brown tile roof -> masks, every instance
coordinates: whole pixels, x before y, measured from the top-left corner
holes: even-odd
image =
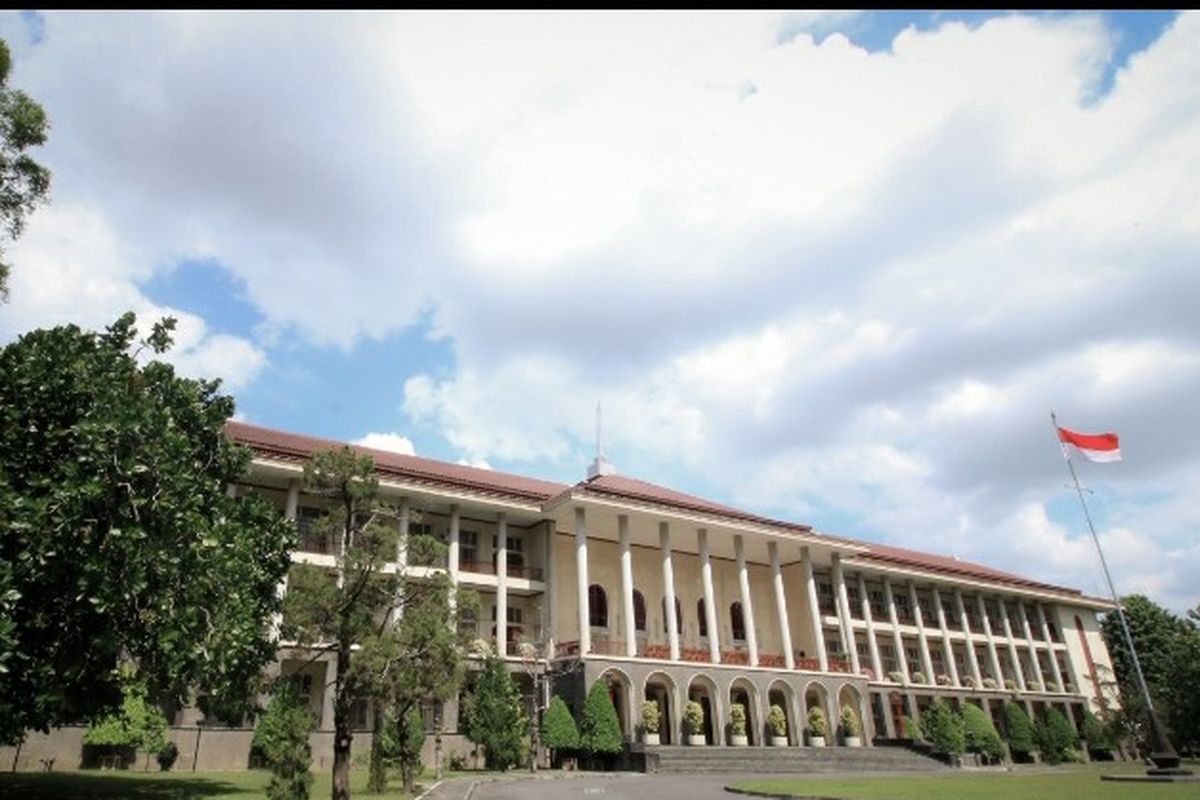
[[[425,483],[506,496],[520,500],[540,504],[568,488],[563,484],[491,470],[472,467],[354,445],[350,445],[355,451],[372,456],[378,473]],[[233,440],[249,447],[256,453],[290,461],[305,461],[315,452],[346,446],[343,442],[275,430],[230,420],[225,426],[226,433]]]
[[[892,565],[909,567],[981,580],[1010,584],[1038,590],[1046,590],[1077,595],[1082,594],[1077,590],[1035,581],[1010,573],[951,557],[924,553],[894,546],[870,543],[868,552],[856,555],[856,560],[876,561]]]

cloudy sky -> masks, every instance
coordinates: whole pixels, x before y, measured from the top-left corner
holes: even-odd
[[[1119,432],[1124,462],[1080,467],[1120,590],[1145,592],[1179,612],[1200,598],[1200,15],[658,14],[12,14],[0,15],[0,31],[15,53],[11,82],[44,103],[54,128],[40,158],[54,170],[53,198],[12,246],[11,303],[0,308],[0,341],[62,321],[101,327],[126,310],[181,318],[175,361],[186,373],[223,377],[246,421],[566,481],[581,479],[593,449],[594,405],[604,403],[605,450],[623,473],[837,533],[959,556],[1100,594],[1103,579],[1049,424],[1050,409],[1076,430]]]

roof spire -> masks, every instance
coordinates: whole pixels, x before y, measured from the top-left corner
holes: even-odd
[[[616,473],[616,469],[604,456],[602,437],[602,407],[598,400],[596,408],[596,453],[594,461],[588,466],[587,475],[589,480],[597,477]]]

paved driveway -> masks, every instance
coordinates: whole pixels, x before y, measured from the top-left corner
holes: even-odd
[[[626,775],[612,776],[545,778],[477,784],[471,796],[471,800],[644,800],[732,800],[738,796],[723,791],[727,783],[752,776]]]

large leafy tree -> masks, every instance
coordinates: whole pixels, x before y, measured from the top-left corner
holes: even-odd
[[[49,125],[43,108],[23,92],[9,87],[8,80],[11,67],[11,55],[6,43],[0,39],[0,228],[10,239],[19,236],[24,227],[26,216],[43,201],[48,193],[50,184],[50,171],[33,160],[27,151],[44,143]],[[0,302],[8,299],[7,281],[9,268],[0,251]]]
[[[269,622],[280,606],[275,589],[287,568],[295,531],[261,500],[226,492],[248,467],[250,452],[228,441],[221,430],[234,411],[233,399],[219,392],[219,382],[180,378],[165,362],[138,360],[134,315],[128,313],[101,334],[69,326],[31,332],[0,351],[0,542],[0,740],[18,741],[25,731],[97,717],[121,705],[121,665],[131,663],[154,703],[183,702],[190,687],[198,687],[214,707],[235,716],[246,708],[264,666],[275,657]],[[161,354],[171,346],[172,319],[155,325],[139,349]]]

